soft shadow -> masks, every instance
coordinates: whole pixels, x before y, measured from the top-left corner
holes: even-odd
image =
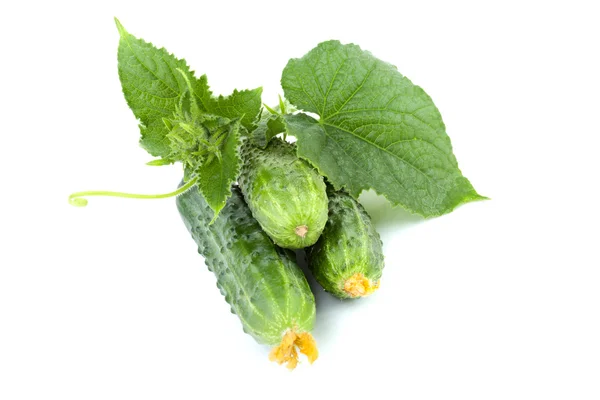
[[[373,191],[369,190],[360,195],[359,200],[370,216],[375,226],[378,231],[393,229],[398,232],[409,226],[417,224],[426,220],[423,217],[412,214],[400,207],[393,208],[391,204],[385,197],[378,195]]]
[[[375,306],[376,299],[371,297],[356,299],[339,299],[326,292],[314,278],[308,267],[307,259],[305,250],[296,250],[296,261],[304,273],[315,297],[317,313],[313,334],[323,344],[335,342],[337,338],[344,334],[343,329],[351,324],[341,322],[350,318],[358,313],[369,313],[369,308]],[[392,208],[391,204],[382,196],[377,195],[373,190],[362,193],[359,200],[371,217],[376,229],[381,235],[384,242],[387,235],[394,235],[409,227],[424,222],[424,218],[410,213],[400,207]]]
[[[370,306],[370,298],[354,299],[340,299],[326,292],[314,278],[308,267],[306,252],[303,250],[296,250],[297,263],[305,274],[306,278],[315,297],[316,307],[317,311],[315,325],[313,332],[314,336],[319,339],[322,343],[331,343],[336,341],[342,334],[343,324],[339,323],[357,311],[357,309],[368,307]]]

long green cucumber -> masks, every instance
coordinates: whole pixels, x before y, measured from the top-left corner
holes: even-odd
[[[381,240],[369,216],[360,203],[344,191],[336,191],[328,185],[327,192],[329,199],[329,219],[319,241],[307,251],[308,265],[315,278],[327,291],[340,298],[353,298],[367,296],[379,287],[379,282],[384,265],[384,259]]]
[[[240,187],[252,213],[263,229],[278,246],[291,249],[298,249],[310,246],[318,240],[327,220],[327,201],[326,189],[323,179],[315,169],[297,157],[294,145],[274,137],[265,149],[258,148],[247,141],[242,147],[241,153],[244,161],[239,178]]]
[[[311,363],[318,356],[314,340],[310,334],[315,320],[315,300],[304,275],[295,262],[293,253],[275,246],[253,217],[238,187],[233,187],[231,196],[215,221],[211,224],[214,213],[197,189],[194,187],[177,198],[177,206],[185,224],[198,246],[198,252],[204,256],[206,265],[217,276],[217,285],[231,307],[231,311],[240,318],[244,331],[254,337],[258,342],[276,346],[269,357],[279,363],[288,362],[288,368],[294,368],[297,362],[296,347],[308,356]]]

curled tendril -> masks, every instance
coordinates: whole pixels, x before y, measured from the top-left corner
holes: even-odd
[[[173,197],[184,193],[194,186],[198,179],[197,177],[194,177],[185,184],[176,190],[170,193],[147,195],[149,194],[136,194],[120,192],[104,191],[86,191],[73,193],[69,197],[69,203],[74,206],[79,207],[84,207],[88,204],[88,200],[83,197],[96,196],[121,197],[122,198],[149,199],[156,199]]]

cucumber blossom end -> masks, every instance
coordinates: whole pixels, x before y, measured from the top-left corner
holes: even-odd
[[[329,185],[327,192],[329,199],[329,218],[322,234],[317,243],[307,250],[308,266],[315,278],[325,290],[337,297],[343,299],[364,297],[373,294],[380,284],[380,280],[384,266],[384,258],[381,240],[369,216],[360,203],[345,191],[336,191]]]
[[[380,280],[375,281],[367,278],[361,273],[356,273],[349,278],[344,282],[343,289],[349,296],[354,298],[359,297],[365,297],[370,295],[376,291],[380,285]]]
[[[308,226],[304,225],[300,225],[296,227],[295,230],[296,235],[300,236],[301,238],[305,238],[308,231]]]
[[[212,210],[196,187],[177,197],[177,206],[184,223],[198,247],[198,252],[202,255],[209,270],[215,274],[218,287],[231,307],[231,311],[239,317],[243,330],[255,338],[260,343],[275,347],[270,358],[293,369],[298,362],[298,352],[306,354],[311,362],[317,358],[316,344],[309,332],[313,329],[316,311],[315,300],[305,276],[295,261],[295,253],[275,246],[253,217],[239,189],[234,186],[225,206],[216,219]]]
[[[296,329],[289,329],[283,336],[281,343],[272,349],[269,355],[269,359],[280,364],[286,363],[288,369],[293,370],[297,365],[299,361],[298,356],[299,358],[298,352],[307,356],[309,363],[312,364],[318,357],[318,352],[315,339],[313,337],[309,332],[297,332]]]

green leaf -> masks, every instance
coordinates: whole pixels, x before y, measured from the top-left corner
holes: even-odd
[[[158,159],[152,160],[146,163],[146,165],[151,166],[163,166],[173,164],[174,161],[168,159],[162,158]]]
[[[283,114],[294,112],[298,110],[287,100],[279,96],[279,104],[272,108],[265,104],[263,109],[261,111],[256,128],[251,132],[251,139],[255,145],[264,149],[271,139],[280,133],[286,133],[286,128],[284,120],[282,118]]]
[[[273,114],[267,109],[263,109],[256,128],[251,134],[251,138],[254,144],[261,148],[265,148],[270,140],[279,133],[285,132],[286,129],[285,124],[280,114]]]
[[[261,101],[262,87],[250,90],[235,90],[231,95],[227,96],[211,97],[202,101],[208,113],[213,114],[232,119],[235,118],[241,118],[241,123],[249,132],[253,131],[255,127],[254,123],[261,109]]]
[[[170,125],[173,118],[181,118],[182,110],[197,117],[201,113],[207,113],[231,119],[241,118],[241,124],[249,131],[255,130],[254,122],[261,109],[261,101],[262,87],[251,90],[235,90],[231,95],[214,97],[210,90],[206,75],[196,79],[184,60],[175,58],[163,48],[159,49],[141,39],[135,37],[126,31],[119,21],[115,18],[120,37],[118,56],[118,71],[126,101],[140,122],[141,138],[141,146],[154,156],[167,157],[172,153],[170,148],[171,142],[167,136],[172,129]],[[195,96],[196,102],[190,102]]]
[[[140,128],[142,136],[140,143],[151,155],[163,157],[169,155],[169,140],[165,138],[168,130],[161,118],[168,118],[172,116],[178,104],[180,95],[187,90],[187,83],[182,74],[177,69],[181,70],[188,79],[195,80],[192,73],[184,60],[177,59],[163,48],[158,49],[151,44],[139,39],[128,33],[115,17],[116,24],[120,34],[120,39],[118,51],[118,68],[119,76],[127,103],[140,122]]]
[[[459,169],[440,114],[431,99],[424,91],[398,72],[395,67],[376,58],[353,44],[343,45],[337,41],[328,41],[320,44],[300,59],[291,59],[285,68],[281,80],[286,98],[300,109],[320,115],[319,121],[303,113],[284,116],[288,133],[297,137],[298,155],[309,161],[338,188],[345,187],[356,198],[362,190],[372,189],[383,195],[395,205],[400,205],[412,212],[428,217],[448,213],[461,203],[485,198],[478,194]]]
[[[194,82],[194,92],[203,110],[208,113],[232,119],[237,118],[241,118],[241,123],[248,131],[252,131],[255,127],[254,123],[261,109],[261,103],[262,87],[254,89],[237,91],[237,89],[231,94],[227,96],[221,96],[215,97],[210,90],[206,75],[203,75]]]
[[[203,110],[207,110],[209,106],[209,103],[212,97],[212,92],[209,86],[207,77],[204,73],[200,78],[194,79],[193,84],[194,94],[199,102]]]
[[[241,128],[240,120],[236,119],[224,125],[220,125],[222,140],[220,144],[218,153],[209,155],[203,164],[198,168],[196,172],[199,177],[198,187],[206,200],[215,213],[213,221],[224,206],[227,198],[231,195],[231,186],[238,177],[241,161],[239,150],[241,138],[240,133]]]

